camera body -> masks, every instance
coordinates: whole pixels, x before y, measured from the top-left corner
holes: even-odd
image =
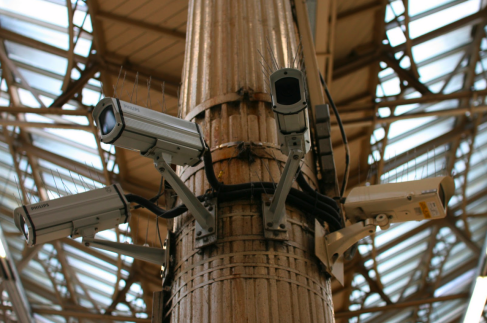
[[[121,188],[118,184],[116,184],[73,195],[64,196],[60,198],[27,205],[23,205],[14,210],[14,221],[16,226],[23,234],[29,246],[54,240],[69,236],[76,237],[87,235],[115,227],[120,224],[125,223],[129,220],[130,215],[129,204],[125,197]]]
[[[114,98],[107,97],[101,100],[93,110],[93,117],[100,131],[100,138],[102,142],[131,150],[139,151],[144,156],[153,158],[162,154],[171,155],[173,164],[194,166],[199,163],[206,148],[199,126],[195,123],[191,122]]]
[[[383,214],[389,218],[389,223],[405,222],[414,220],[418,221],[426,219],[437,219],[446,217],[447,204],[455,192],[454,181],[451,177],[435,177],[413,181],[357,187],[351,190],[345,201],[344,208],[348,219],[354,223],[365,220],[368,218],[374,218],[378,215]]]
[[[306,96],[304,75],[300,70],[291,68],[284,68],[276,71],[270,76],[272,103],[272,109],[275,115],[276,125],[278,136],[278,140],[282,153],[288,155],[290,150],[294,147],[302,147],[304,153],[308,152],[310,148],[310,140],[309,125],[308,106]]]

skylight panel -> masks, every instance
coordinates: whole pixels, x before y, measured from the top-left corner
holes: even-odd
[[[68,62],[66,58],[58,56],[52,54],[19,44],[9,41],[5,41],[5,45],[10,59],[39,68],[62,76],[65,74]]]
[[[443,5],[455,1],[453,0],[426,0],[428,1],[420,0],[409,0],[409,11],[411,16],[414,16],[419,14],[425,12]]]
[[[65,6],[41,0],[0,0],[0,8],[4,10],[19,14],[39,20],[54,24],[63,27],[68,27],[68,19],[67,10]]]
[[[452,7],[411,22],[409,28],[410,35],[412,39],[416,38],[427,33],[444,26],[461,19],[465,17],[475,13],[479,10],[480,6],[480,0],[470,0]]]
[[[18,70],[22,73],[23,77],[27,80],[32,87],[58,96],[62,93],[61,89],[62,81],[27,70],[23,68],[18,67]]]
[[[421,67],[417,69],[420,75],[420,81],[424,83],[435,79],[441,76],[451,73],[455,68],[458,63],[462,58],[464,53],[460,52],[461,53],[456,53],[449,56],[436,61]]]
[[[413,56],[416,62],[419,63],[431,58],[447,52],[460,47],[467,44],[471,41],[471,26],[465,26],[444,35],[442,35],[426,42],[413,46],[412,50]]]
[[[7,17],[1,17],[2,27],[13,32],[33,39],[53,46],[59,48],[66,50],[69,48],[69,37],[67,33],[55,30],[52,29],[16,19]]]
[[[456,118],[451,117],[442,122],[432,126],[424,130],[418,132],[406,138],[387,146],[385,152],[386,159],[393,158],[395,156],[405,152],[411,150],[420,145],[444,134],[452,129],[455,119]],[[417,122],[419,119],[413,119],[411,120],[404,120],[400,122],[408,121]],[[407,125],[408,126],[413,128],[417,126],[413,124]],[[399,129],[397,133],[401,133],[402,131]],[[402,124],[406,126],[406,123]]]
[[[400,27],[396,27],[392,29],[391,29],[386,32],[390,45],[393,47],[397,46],[405,42],[406,40],[404,33]]]

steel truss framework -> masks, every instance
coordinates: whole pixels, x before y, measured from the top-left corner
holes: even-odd
[[[368,82],[370,90],[359,97],[350,98],[338,104],[347,129],[362,129],[348,140],[366,144],[357,167],[352,170],[349,187],[452,173],[458,186],[447,219],[409,226],[404,224],[363,241],[357,254],[346,265],[347,285],[333,289],[343,303],[336,311],[337,320],[359,322],[456,322],[463,313],[469,294],[470,273],[476,267],[487,225],[487,103],[485,99],[487,74],[486,8],[483,2],[476,12],[415,38],[409,37],[411,23],[465,2],[461,0],[451,1],[413,16],[408,13],[409,0],[378,0],[338,13],[336,0],[317,0],[317,8],[325,8],[330,17],[325,44],[316,35],[317,55],[323,73],[329,84],[369,65],[375,72]],[[67,28],[3,10],[6,17],[57,31],[68,35],[68,47],[64,49],[4,26],[0,27],[0,59],[3,72],[0,111],[1,224],[9,240],[23,284],[38,318],[43,321],[124,321],[149,322],[151,296],[148,286],[160,284],[157,275],[146,275],[146,264],[93,250],[69,238],[30,249],[25,247],[12,224],[11,214],[18,201],[39,201],[111,183],[120,183],[124,190],[146,196],[152,196],[154,191],[124,178],[122,169],[124,161],[115,150],[99,143],[89,107],[84,101],[87,91],[111,93],[122,63],[128,79],[151,77],[154,82],[165,83],[167,96],[176,96],[179,80],[137,64],[106,50],[102,22],[114,22],[143,29],[178,42],[184,42],[184,32],[98,10],[100,0],[44,0],[67,8]],[[337,21],[373,12],[380,18],[373,41],[366,50],[349,58],[333,60],[333,39],[341,34],[334,29]],[[425,60],[415,62],[414,47],[465,27],[470,27],[469,42]],[[62,58],[66,61],[64,72],[60,73],[24,61],[15,54],[15,45]],[[388,148],[409,138],[415,140],[414,134],[447,123],[447,130],[392,157]],[[455,54],[461,55],[452,70],[425,81],[422,68]],[[138,229],[134,231],[131,224],[106,236],[114,240],[139,242],[145,239]],[[81,131],[92,135],[95,144],[91,146],[59,136],[58,129]],[[32,74],[56,80],[60,85],[60,93],[53,93],[33,84]],[[80,154],[98,157],[97,165],[80,162],[78,156],[68,156],[61,151],[67,144]],[[417,119],[420,125],[390,136],[398,122]],[[403,34],[405,42],[393,47],[387,32],[399,27]],[[3,292],[0,316],[11,316],[14,309]],[[405,10],[386,22],[384,16],[396,6],[401,1]],[[392,80],[397,82],[399,91],[389,96],[383,85]],[[76,49],[79,41],[90,42],[89,51],[82,56]],[[396,113],[406,106],[410,107],[406,113]],[[456,311],[445,310],[454,306]]]

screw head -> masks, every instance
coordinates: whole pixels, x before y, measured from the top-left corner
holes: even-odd
[[[278,226],[282,229],[285,229],[286,227],[286,225],[282,223],[283,224],[281,224]]]
[[[200,231],[199,230],[196,234],[197,236],[201,236],[202,232]]]
[[[213,227],[209,227],[208,230],[208,232],[213,232],[214,230],[214,228]]]
[[[267,225],[268,227],[272,227],[273,225],[273,223],[272,222],[268,222]]]

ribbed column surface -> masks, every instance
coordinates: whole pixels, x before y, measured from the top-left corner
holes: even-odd
[[[212,152],[215,172],[224,184],[231,184],[266,181],[278,181],[287,157],[279,152],[274,116],[271,110],[268,83],[268,71],[273,64],[290,67],[296,60],[297,39],[290,1],[284,0],[189,0],[189,6],[186,51],[180,102],[183,117],[201,125],[206,140]],[[287,206],[288,242],[265,240],[260,199],[219,203],[217,227],[218,242],[201,250],[195,248],[195,223],[191,214],[187,213],[174,220],[170,227],[176,235],[171,296],[165,300],[165,318],[171,322],[276,322],[334,322],[330,281],[320,269],[318,260],[314,255],[314,221],[295,209]],[[195,195],[201,195],[210,188],[205,178],[203,164],[179,169],[180,175]],[[312,155],[307,155],[301,169],[312,186],[316,185]],[[259,52],[266,58],[264,63]]]

